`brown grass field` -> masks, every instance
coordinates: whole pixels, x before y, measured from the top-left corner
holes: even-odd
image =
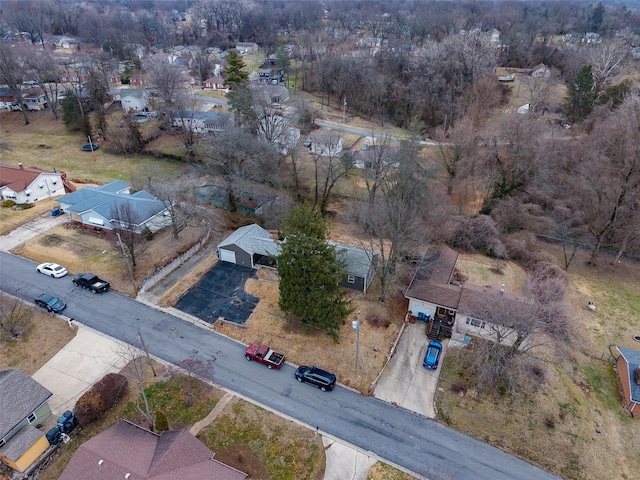
[[[70,328],[68,323],[57,316],[32,307],[26,307],[31,309],[33,316],[27,331],[22,337],[5,344],[0,342],[0,370],[15,369],[21,369],[31,376],[48,361],[65,345],[76,335],[77,328]],[[13,301],[11,297],[3,294],[0,297],[0,302],[4,304]]]

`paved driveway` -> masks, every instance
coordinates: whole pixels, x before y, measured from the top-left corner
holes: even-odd
[[[78,398],[97,381],[108,373],[120,371],[128,361],[125,354],[126,349],[121,342],[87,328],[80,327],[76,336],[31,377],[37,381],[54,394],[48,402],[52,411],[54,420],[66,410],[72,410]]]
[[[220,261],[207,273],[199,283],[195,286],[175,305],[176,309],[189,314],[209,323],[214,323],[220,318],[230,322],[241,324],[245,323],[260,299],[247,293],[243,288],[248,278],[257,278],[256,270],[246,267],[235,265],[228,262]]]
[[[436,416],[434,401],[439,375],[448,344],[447,340],[443,342],[443,351],[437,371],[425,369],[422,364],[428,341],[426,334],[426,323],[420,322],[407,324],[398,344],[396,352],[385,369],[375,388],[374,396],[382,400],[393,403],[431,418]]]

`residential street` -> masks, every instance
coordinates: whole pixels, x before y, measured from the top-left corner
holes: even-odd
[[[422,416],[371,397],[365,397],[349,389],[341,387],[326,393],[307,385],[299,385],[294,378],[294,367],[286,365],[279,371],[266,371],[262,365],[244,360],[242,344],[114,292],[96,295],[73,286],[69,278],[53,279],[36,273],[34,263],[6,253],[0,253],[0,289],[29,301],[44,290],[67,301],[65,315],[117,339],[133,344],[141,333],[151,354],[172,363],[178,363],[190,358],[214,361],[214,382],[274,410],[373,453],[378,457],[427,477],[438,475],[446,478],[507,480],[551,479],[556,477],[498,449],[449,429]]]

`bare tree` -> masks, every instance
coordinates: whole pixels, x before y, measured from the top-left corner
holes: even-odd
[[[389,286],[396,271],[396,264],[403,253],[410,252],[423,243],[428,236],[425,219],[430,201],[427,181],[428,173],[420,164],[416,139],[403,143],[394,159],[397,163],[380,184],[380,193],[371,201],[361,202],[354,210],[355,221],[359,224],[366,235],[370,250],[377,252],[378,273],[381,284],[380,302],[386,300]]]
[[[316,137],[312,155],[314,182],[314,206],[320,208],[321,213],[325,214],[327,209],[332,190],[340,180],[346,177],[349,172],[353,167],[353,162],[348,153],[342,153],[342,140],[340,136],[333,134],[328,134]]]
[[[27,125],[30,123],[22,98],[22,86],[25,79],[25,68],[22,60],[23,56],[19,54],[22,50],[18,48],[14,49],[10,43],[6,41],[0,40],[0,82],[6,85],[14,99],[14,101],[20,105],[24,119],[24,124]]]
[[[210,54],[205,51],[199,50],[196,54],[194,58],[195,64],[195,73],[201,82],[203,82],[209,78],[214,67],[214,63]]]
[[[619,39],[605,41],[590,48],[589,55],[593,76],[594,90],[596,94],[615,81],[615,79],[620,73],[625,65],[626,60],[629,56],[629,49],[625,42]]]
[[[144,255],[144,239],[139,232],[140,226],[140,217],[134,206],[129,201],[121,201],[113,204],[111,212],[111,217],[113,221],[113,227],[118,239],[118,249],[122,248],[123,252],[132,271],[132,278],[137,265],[137,261],[140,256]]]
[[[33,317],[33,309],[17,298],[0,292],[0,341],[4,343],[14,339],[18,336],[23,334],[27,329]]]
[[[175,102],[170,113],[170,117],[176,127],[173,134],[180,140],[185,149],[187,158],[193,157],[200,141],[201,140],[205,122],[201,121],[199,110],[200,102],[194,94],[182,93],[175,98]]]
[[[39,50],[33,49],[30,55],[25,58],[25,66],[28,70],[28,75],[41,86],[46,98],[47,104],[52,113],[54,119],[58,119],[58,97],[64,90],[60,82],[61,68],[53,59],[49,53],[43,50]]]
[[[156,57],[152,57],[144,61],[143,66],[148,75],[150,83],[158,92],[160,99],[168,105],[172,105],[178,96],[184,89],[184,83],[182,69],[177,65],[172,63],[167,59]]]
[[[371,138],[370,145],[368,144],[366,149],[359,154],[366,157],[364,168],[364,179],[370,204],[375,202],[378,191],[387,181],[392,171],[397,168],[396,162],[394,158],[397,149],[391,147],[391,139],[387,134],[379,135],[372,131],[370,138]]]
[[[438,141],[435,150],[436,158],[441,167],[446,187],[447,194],[451,196],[455,188],[460,181],[459,176],[460,170],[465,167],[462,165],[476,150],[478,139],[475,134],[473,123],[470,118],[466,117],[457,122],[452,128],[446,131],[442,127],[437,130],[434,139]]]

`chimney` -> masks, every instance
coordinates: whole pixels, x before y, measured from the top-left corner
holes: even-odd
[[[24,169],[23,164],[21,161],[19,164],[18,162],[18,167],[22,170]]]
[[[637,367],[635,370],[635,378],[636,384],[640,385],[640,367]]]

